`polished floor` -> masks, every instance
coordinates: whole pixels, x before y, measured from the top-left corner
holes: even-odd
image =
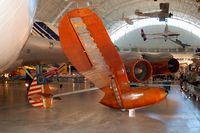
[[[105,107],[98,102],[104,94],[99,90],[95,90],[81,93],[62,96],[61,99],[54,102],[54,108],[48,110],[32,108],[26,101],[26,89],[22,81],[14,81],[5,83],[7,82],[0,83],[0,133],[200,133],[200,103],[194,102],[179,91],[179,86],[173,86],[166,100],[158,104],[142,109],[136,111],[136,117],[129,117],[127,112],[123,112]],[[63,83],[62,88],[59,88],[61,84],[55,83],[50,86],[58,89],[55,92],[56,94],[74,91],[90,87],[91,86],[84,83]]]

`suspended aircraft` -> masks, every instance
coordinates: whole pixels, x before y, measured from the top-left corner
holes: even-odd
[[[169,13],[169,3],[160,3],[160,11],[150,12],[142,12],[138,9],[135,10],[135,14],[139,16],[143,16],[153,18],[154,17],[159,18],[159,21],[166,21],[166,18],[170,18],[174,15],[171,13]]]
[[[125,13],[122,13],[122,17],[121,20],[126,22],[127,24],[132,25],[134,24],[134,20],[135,21],[143,19],[146,19],[144,18],[132,18],[125,16]]]
[[[82,7],[95,8],[101,5],[101,3],[97,4],[93,4],[92,0],[64,0],[68,2],[73,2],[77,3],[78,8],[79,7]]]
[[[169,40],[182,47],[183,48],[188,47],[192,46],[191,45],[183,43],[181,40],[175,39],[177,40],[170,39]]]
[[[41,70],[41,64],[52,64],[66,62],[70,61],[75,68],[83,75],[94,83],[96,87],[100,88],[105,94],[100,102],[109,107],[117,109],[133,109],[148,106],[159,102],[165,98],[167,94],[163,88],[157,87],[145,87],[131,88],[129,84],[132,76],[138,83],[149,78],[140,78],[140,76],[151,75],[155,68],[157,73],[171,73],[168,68],[172,67],[171,61],[172,57],[163,58],[163,60],[160,60],[155,57],[147,56],[153,60],[135,59],[124,62],[113,44],[100,18],[96,14],[96,13],[87,8],[82,8],[73,10],[64,15],[59,24],[59,41],[49,31],[47,27],[43,28],[42,24],[38,23],[35,33],[45,37],[43,38],[31,35],[31,29],[36,27],[33,23],[37,5],[35,0],[8,0],[0,2],[0,11],[3,15],[0,16],[1,23],[0,24],[0,34],[2,38],[0,40],[0,72],[10,71],[18,66],[26,65],[28,64],[37,65],[37,74],[30,86],[28,93],[28,99],[32,106],[37,107],[48,108],[52,107],[52,94],[50,89]],[[163,68],[156,63],[163,62]],[[172,65],[177,68],[178,64],[177,62]],[[129,74],[126,73],[130,70]]]
[[[145,42],[147,39],[164,39],[166,41],[169,39],[176,38],[181,34],[178,33],[169,31],[168,26],[166,23],[165,28],[163,33],[156,33],[146,34],[142,28],[141,31],[141,36]]]

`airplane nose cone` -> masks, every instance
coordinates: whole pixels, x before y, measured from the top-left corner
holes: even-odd
[[[129,93],[123,94],[123,104],[124,104],[126,109],[129,108],[129,109],[132,108],[139,108],[151,105],[158,103],[166,98],[167,94],[168,94],[165,90],[164,88],[156,87],[146,87],[142,88],[133,88],[132,91],[127,92]]]
[[[123,108],[126,109],[140,108],[143,107],[155,104],[155,103],[159,103],[161,101],[165,99],[168,93],[166,92],[164,88],[152,87],[145,87],[143,88],[130,88],[123,92],[122,95]],[[105,96],[103,98],[100,102],[105,105],[112,108],[119,108],[117,109],[121,108],[119,107],[114,94],[112,93],[114,92],[109,89],[111,88],[105,88],[105,90],[102,90],[105,92]]]
[[[169,92],[166,88],[165,91],[167,94],[167,96]]]
[[[165,98],[168,94],[168,90],[165,90],[165,94],[164,92],[162,97],[164,97]]]
[[[154,100],[154,104],[155,103],[159,102],[165,99],[168,94],[168,91],[166,89],[162,88],[154,87],[152,87],[150,88],[151,94],[148,94],[147,93],[147,98],[148,96],[149,95],[150,96],[151,95],[152,96],[150,101],[152,101],[153,102]]]

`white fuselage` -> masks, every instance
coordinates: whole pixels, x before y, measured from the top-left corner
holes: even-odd
[[[25,43],[30,33],[36,9],[36,6],[37,0],[1,0],[0,3],[0,73],[4,72],[6,70],[14,64],[17,59],[19,54]]]

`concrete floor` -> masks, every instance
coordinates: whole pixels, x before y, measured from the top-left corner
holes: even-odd
[[[61,97],[63,99],[54,102],[54,108],[48,110],[32,108],[27,102],[25,97],[26,89],[23,82],[16,82],[0,83],[0,133],[73,133],[143,133],[199,133],[200,129],[200,104],[192,101],[179,91],[179,86],[173,86],[166,100],[160,103],[144,109],[136,110],[136,117],[132,118],[128,118],[128,112],[123,112],[105,107],[98,102],[104,94],[99,90],[92,91],[79,94],[75,94]],[[74,90],[69,84],[64,84],[63,88],[57,91],[57,93]],[[77,83],[75,88],[81,89],[89,86]],[[59,87],[59,84],[52,84],[52,87]]]

